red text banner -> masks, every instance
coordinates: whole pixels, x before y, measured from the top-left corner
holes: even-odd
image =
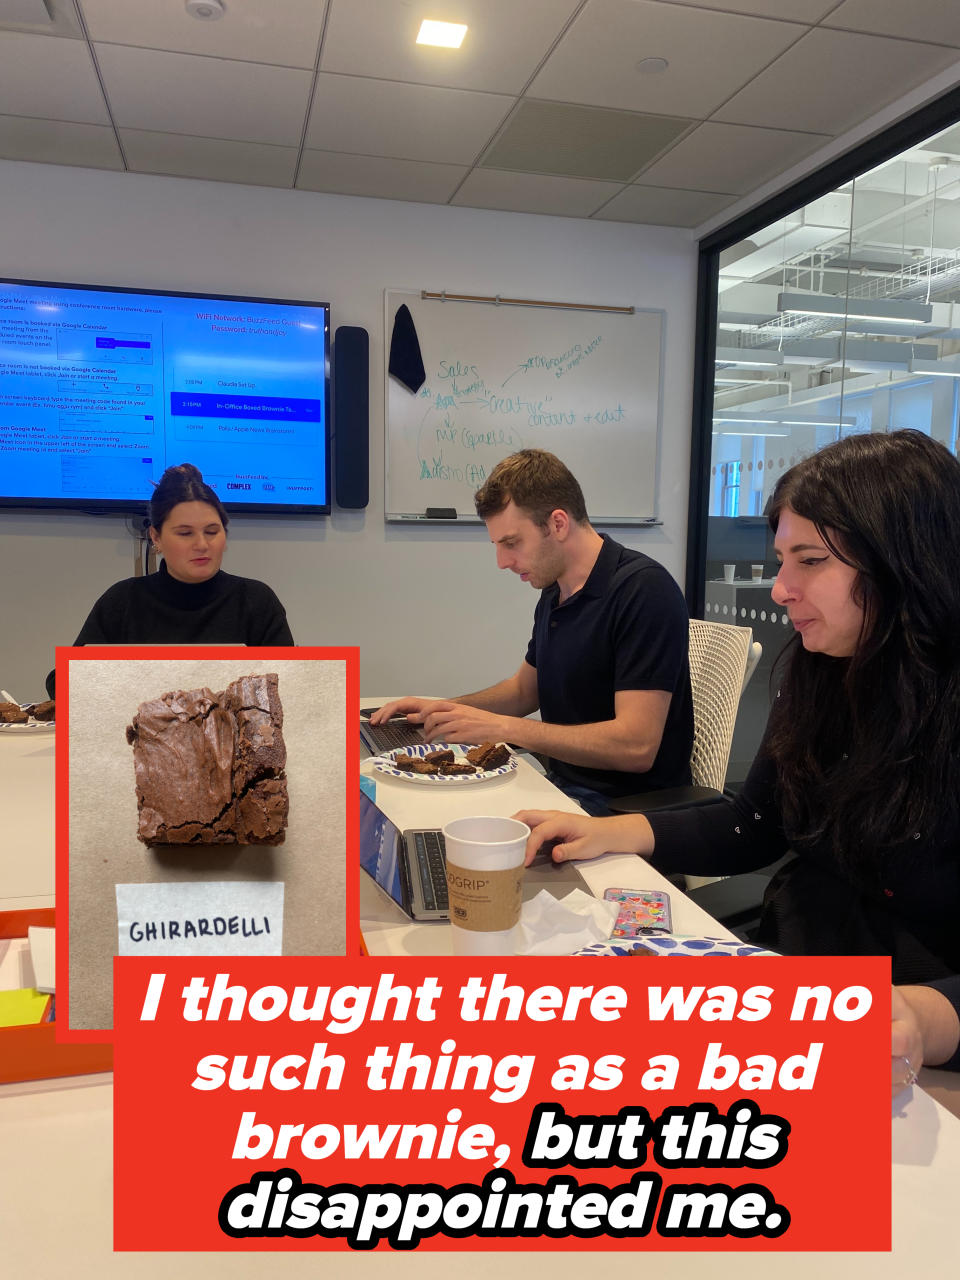
[[[618,959],[350,960],[275,957],[220,960],[135,958],[115,961],[115,1246],[128,1250],[547,1249],[580,1250],[881,1250],[890,1248],[889,960],[858,958],[752,958]]]

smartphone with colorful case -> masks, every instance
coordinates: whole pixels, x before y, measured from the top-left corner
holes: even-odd
[[[645,891],[629,889],[607,889],[604,893],[605,900],[620,903],[620,910],[612,934],[613,938],[634,938],[655,933],[670,933],[672,928],[671,910],[669,895],[660,891]]]

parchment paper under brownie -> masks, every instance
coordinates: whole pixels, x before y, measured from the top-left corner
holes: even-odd
[[[138,839],[145,844],[282,844],[288,815],[285,745],[282,734],[283,713],[278,693],[278,676],[272,674],[241,677],[219,694],[206,689],[170,692],[141,705],[125,734],[133,747],[138,807]]]

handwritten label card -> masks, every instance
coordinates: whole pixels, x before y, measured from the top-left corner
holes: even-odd
[[[116,884],[119,942],[118,955],[177,956],[277,956],[282,954],[284,887],[283,883],[239,882],[222,882]]]

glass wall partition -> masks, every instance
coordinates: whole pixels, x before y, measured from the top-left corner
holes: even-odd
[[[778,217],[716,235],[702,247],[698,449],[695,441],[688,593],[692,611],[708,619],[751,626],[765,653],[743,701],[728,775],[731,783],[741,780],[756,748],[768,712],[772,663],[792,633],[786,614],[770,600],[776,561],[762,512],[778,477],[795,462],[844,435],[916,427],[956,450],[960,404],[960,124],[937,128],[878,159],[894,138],[875,140],[859,168],[827,190],[822,181],[805,202],[789,209],[789,194],[779,199]],[[960,104],[953,95],[936,109],[956,120]]]

